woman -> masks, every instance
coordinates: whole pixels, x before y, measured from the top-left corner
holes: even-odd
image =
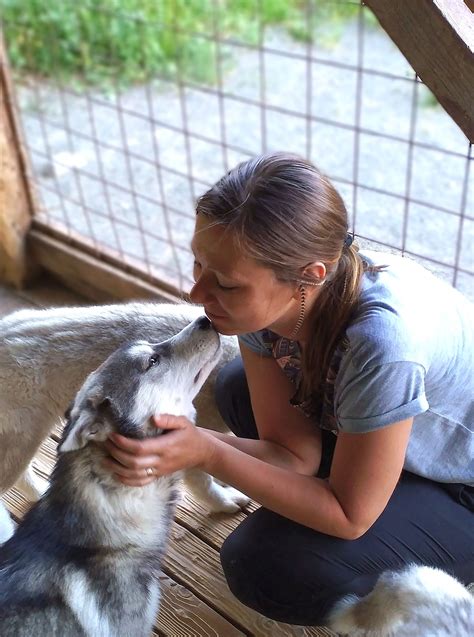
[[[359,254],[348,233],[347,213],[342,200],[330,182],[309,161],[278,152],[249,160],[228,173],[198,201],[195,233],[191,244],[195,257],[192,300],[202,305],[219,333],[239,335],[241,356],[222,371],[217,384],[217,401],[223,417],[237,437],[194,428],[187,419],[161,415],[156,424],[169,430],[166,436],[142,442],[115,437],[108,444],[111,458],[108,464],[123,483],[140,486],[150,481],[150,466],[156,476],[194,465],[244,492],[262,505],[231,534],[222,547],[221,560],[230,588],[243,603],[276,620],[303,625],[321,624],[335,601],[346,593],[367,594],[382,571],[414,562],[441,567],[467,583],[474,579],[473,489],[474,461],[472,388],[473,322],[470,305],[458,292],[411,261],[391,255]]]

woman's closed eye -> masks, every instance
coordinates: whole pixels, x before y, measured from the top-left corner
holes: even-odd
[[[216,284],[219,289],[224,291],[228,291],[237,289],[238,286],[232,285],[225,285],[221,283],[216,278]],[[193,271],[194,279],[196,282],[197,278],[197,273],[201,271],[202,267],[200,263],[196,260],[194,260],[193,265]]]
[[[217,283],[217,287],[221,290],[227,291],[236,290],[238,286],[232,286],[224,285],[218,282]]]

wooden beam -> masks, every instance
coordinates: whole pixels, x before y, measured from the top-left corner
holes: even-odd
[[[27,178],[27,162],[12,102],[12,88],[4,45],[0,32],[0,279],[17,287],[22,287],[33,274],[35,269],[26,252],[26,238],[33,216],[34,202]]]
[[[365,0],[365,4],[372,10],[383,28],[404,55],[420,78],[434,94],[443,107],[465,134],[470,142],[474,143],[474,16],[464,0]]]
[[[182,298],[158,285],[144,280],[139,276],[125,272],[118,267],[86,252],[80,247],[73,247],[67,244],[61,239],[56,239],[36,228],[36,221],[28,237],[28,249],[36,262],[62,282],[65,286],[87,298],[99,302],[110,302],[127,299],[144,299],[166,302],[180,302]]]

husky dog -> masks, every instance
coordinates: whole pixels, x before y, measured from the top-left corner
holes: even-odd
[[[425,566],[411,565],[400,571],[387,571],[380,576],[372,592],[361,599],[356,596],[349,596],[339,601],[331,613],[329,620],[330,627],[338,633],[355,637],[470,637],[474,634],[474,597],[462,584],[442,570]]]
[[[193,320],[204,313],[201,307],[185,304],[128,303],[116,305],[17,311],[0,320],[0,494],[4,493],[16,482],[30,500],[35,501],[44,489],[28,465],[42,442],[61,418],[69,404],[89,373],[99,365],[124,342],[142,339],[153,342],[160,342],[176,334]],[[234,512],[250,500],[236,490],[222,485],[206,474],[194,470],[185,473],[186,484],[210,511]],[[227,430],[215,406],[213,389],[217,368],[211,375],[194,402],[197,410],[196,424],[219,431]],[[234,358],[239,352],[236,337],[223,336],[221,340],[222,355],[218,367]],[[3,535],[8,536],[12,530],[3,526]]]
[[[114,431],[137,439],[162,433],[150,420],[153,415],[165,412],[194,419],[195,411],[192,401],[221,355],[220,339],[206,316],[195,320],[177,335],[159,344],[137,341],[123,345],[87,378],[74,400],[58,451],[58,457],[48,490],[26,515],[11,539],[0,548],[0,634],[4,637],[120,637],[144,637],[150,634],[159,603],[158,573],[172,518],[179,474],[164,476],[141,488],[128,487],[116,481],[102,465],[106,452],[101,443]]]

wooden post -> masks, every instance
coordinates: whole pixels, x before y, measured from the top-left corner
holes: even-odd
[[[26,176],[26,158],[21,141],[12,103],[12,89],[9,77],[9,70],[3,42],[0,33],[0,280],[13,285],[18,288],[24,285],[36,269],[27,257],[26,248],[26,236],[31,224],[33,213],[33,199]]]
[[[474,143],[474,15],[464,0],[363,0],[365,4],[372,10],[382,26],[409,62],[417,74],[435,95],[441,105],[462,130],[470,142]]]

